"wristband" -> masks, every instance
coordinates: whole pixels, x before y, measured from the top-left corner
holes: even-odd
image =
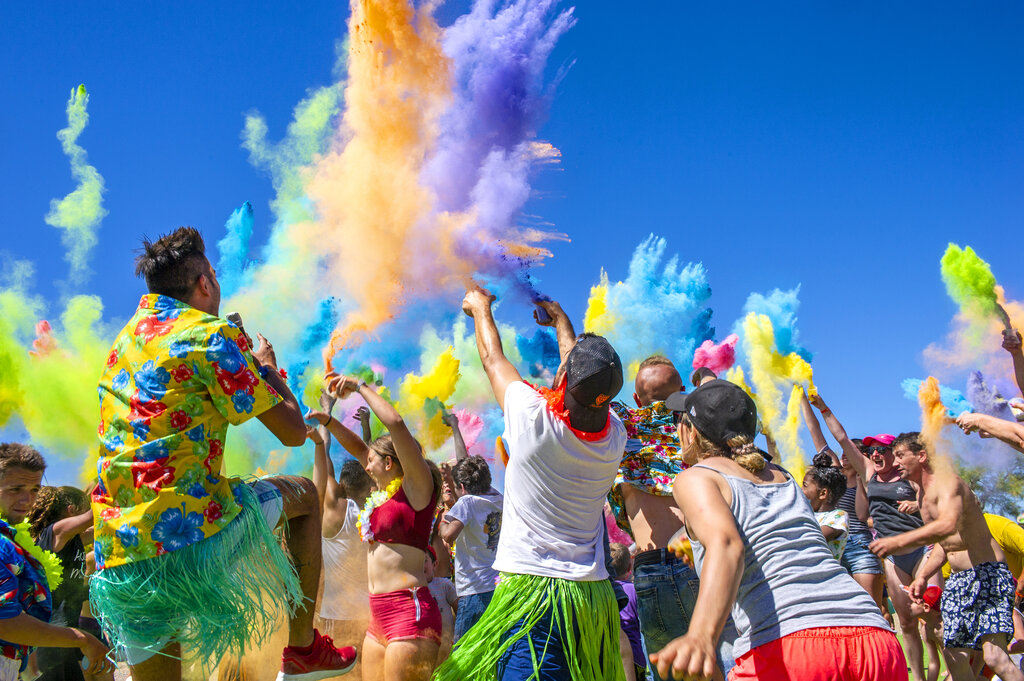
[[[1024,591],[1023,593],[1020,589],[1016,589],[1015,592],[1016,597],[1019,598],[1024,599]]]
[[[831,413],[831,409],[826,406],[820,409],[820,414],[825,415],[829,413]]]
[[[270,370],[266,365],[258,364],[257,370],[260,376],[263,380],[267,380]]]

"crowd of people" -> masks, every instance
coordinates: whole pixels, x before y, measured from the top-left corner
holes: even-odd
[[[953,681],[993,678],[1024,681],[1013,655],[1024,652],[1024,621],[1018,608],[1024,589],[1024,527],[986,512],[952,463],[917,431],[852,438],[819,393],[804,396],[803,417],[817,453],[801,481],[776,463],[773,441],[758,420],[756,404],[744,390],[701,367],[685,380],[671,360],[655,354],[638,366],[631,406],[614,400],[624,386],[623,362],[605,337],[576,331],[557,301],[538,301],[537,323],[554,328],[562,362],[549,387],[528,384],[504,353],[488,291],[469,289],[461,308],[473,321],[479,357],[505,424],[493,463],[468,453],[455,414],[443,414],[455,442],[456,459],[436,466],[393,404],[360,378],[328,372],[319,410],[305,411],[279,373],[272,343],[220,317],[220,287],[197,230],[181,228],[144,246],[135,266],[150,290],[113,344],[100,377],[99,455],[96,482],[87,490],[41,486],[46,462],[28,443],[0,444],[0,681],[22,679],[111,681],[118,666],[136,681],[181,680],[189,665],[208,674],[225,657],[242,658],[288,621],[277,681],[312,681],[343,676],[371,681],[710,679],[937,681],[944,668]],[[244,480],[222,474],[227,430],[254,417],[286,447],[314,443],[313,479],[289,475]],[[995,437],[1024,452],[1024,425],[970,412],[956,421],[965,432]],[[363,403],[350,427],[332,415],[336,400],[357,396]],[[1020,334],[1003,334],[1023,394],[1024,364]],[[503,494],[492,486],[492,466],[505,466]],[[337,471],[329,449],[335,443],[347,454]],[[373,439],[370,424],[374,417],[387,432]]]

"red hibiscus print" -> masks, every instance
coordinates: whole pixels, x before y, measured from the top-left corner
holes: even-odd
[[[108,507],[103,509],[100,513],[100,518],[104,521],[109,521],[121,517],[121,509],[118,507]]]
[[[190,379],[194,373],[191,367],[183,363],[171,370],[171,374],[176,382],[181,383]]]
[[[165,335],[171,331],[173,326],[174,320],[170,320],[163,322],[159,321],[156,317],[146,317],[139,321],[134,330],[134,335],[139,336],[143,336],[147,342],[152,341],[154,337]]]
[[[130,463],[135,487],[146,486],[157,492],[166,485],[174,482],[175,467],[166,465],[168,458],[164,458],[148,462],[137,461]]]
[[[214,501],[211,501],[203,513],[207,521],[211,523],[219,519],[223,516],[222,510],[222,506],[218,503]]]
[[[103,422],[101,421],[98,426],[97,431],[98,434],[101,438],[103,435],[105,430],[105,426]]]
[[[157,401],[142,402],[139,398],[139,393],[137,389],[134,395],[129,399],[130,411],[127,421],[141,420],[148,421],[162,414],[168,408],[164,403]]]
[[[247,337],[243,334],[238,336],[235,340],[236,343],[241,352],[245,353],[246,351],[250,350],[250,346]]]
[[[107,368],[112,368],[117,362],[118,358],[117,351],[112,349],[108,356],[106,364]]]
[[[219,461],[223,454],[223,446],[221,441],[216,439],[211,439],[209,442],[210,447],[208,455],[204,459],[203,463],[210,475],[215,475],[213,468],[214,461]]]
[[[215,362],[211,365],[214,367],[216,379],[224,393],[228,395],[232,395],[240,391],[252,395],[255,387],[259,384],[259,380],[253,372],[247,368],[243,368],[238,372],[233,374],[221,368],[218,362]]]
[[[181,409],[171,412],[170,419],[171,426],[177,430],[183,430],[191,424],[192,420],[191,416],[190,416]]]

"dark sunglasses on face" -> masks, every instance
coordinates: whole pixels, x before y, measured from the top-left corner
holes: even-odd
[[[871,446],[864,448],[864,454],[867,456],[871,456],[875,452],[884,455],[889,451],[889,446]]]

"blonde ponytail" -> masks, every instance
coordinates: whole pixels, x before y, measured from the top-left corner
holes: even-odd
[[[731,452],[731,457],[740,466],[755,474],[759,474],[766,466],[766,460],[761,451],[748,436],[741,435],[730,439],[727,443]]]

